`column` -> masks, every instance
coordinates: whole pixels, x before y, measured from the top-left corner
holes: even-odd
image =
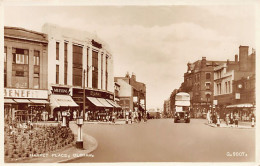
[[[7,87],[12,87],[12,65],[13,59],[12,50],[12,46],[9,46],[8,44],[7,49],[7,61],[6,63],[7,67],[6,65],[7,79]]]
[[[104,51],[103,55],[102,59],[103,57],[103,64],[102,65],[103,67],[103,71],[102,78],[103,76],[102,81],[102,89],[105,90],[106,90],[106,84],[105,86],[106,78],[106,51]]]
[[[87,87],[92,88],[92,47],[90,44],[88,47],[88,57],[89,55],[88,60],[88,72],[87,77],[88,75],[87,80],[88,78],[88,83]]]
[[[30,48],[29,51],[28,64],[29,62],[29,68],[28,70],[29,74],[28,78],[29,76],[28,85],[29,83],[28,87],[29,89],[33,89],[33,85],[34,73],[34,63],[33,59],[34,53],[34,49],[32,48]]]
[[[64,42],[62,39],[59,43],[59,84],[60,84],[64,85]]]
[[[48,85],[49,83],[48,88],[51,88],[50,84],[55,84],[56,82],[56,41],[53,39],[49,38],[48,47]]]
[[[98,89],[101,89],[101,50],[99,50],[98,55]]]
[[[87,47],[85,44],[83,47],[83,55],[82,59],[83,63],[82,61],[83,69],[82,73],[84,74],[84,70],[87,72]],[[84,76],[82,76],[82,83],[83,81],[82,87],[84,84]],[[85,88],[87,85],[87,79],[85,79]],[[85,74],[85,78],[88,78],[86,77],[87,75],[87,74],[86,72]]]
[[[68,51],[67,49],[68,55],[67,54],[68,62],[68,69],[67,74],[68,72],[67,80],[68,78],[67,83],[67,85],[72,85],[73,81],[72,81],[73,79],[73,75],[71,74],[73,74],[72,70],[73,66],[72,63],[73,65],[73,56],[72,58],[73,54],[73,48],[72,43],[73,42],[69,41],[68,46]]]

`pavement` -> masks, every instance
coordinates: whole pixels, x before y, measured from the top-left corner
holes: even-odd
[[[41,154],[41,156],[36,156],[29,158],[21,159],[16,161],[12,161],[12,163],[18,163],[16,162],[23,163],[62,163],[72,161],[78,158],[85,157],[95,157],[90,153],[92,152],[98,147],[98,143],[96,139],[93,137],[83,132],[83,149],[78,149],[75,147],[75,143],[77,139],[77,132],[78,128],[74,120],[70,122],[70,127],[72,131],[75,136],[75,140],[74,143],[64,148],[49,153]],[[42,125],[45,124],[50,125],[56,125],[59,123],[51,122],[45,122],[38,125]]]
[[[235,124],[231,124],[227,125],[226,124],[222,119],[222,123],[220,123],[220,126],[215,125],[217,124],[210,123],[212,124],[204,123],[207,125],[211,127],[220,128],[224,128],[239,129],[255,129],[256,127],[257,126],[252,127],[251,124],[253,123],[249,122],[239,122],[237,127]]]

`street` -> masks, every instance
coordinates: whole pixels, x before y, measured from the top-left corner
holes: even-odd
[[[90,162],[253,162],[255,159],[255,129],[244,129],[222,128],[213,128],[207,125],[205,125],[206,121],[205,119],[191,119],[191,123],[174,123],[172,119],[160,119],[156,120],[150,120],[146,123],[142,122],[138,124],[126,125],[87,124],[84,124],[83,131],[96,138],[98,142],[98,148],[92,153],[95,157],[85,157],[70,161],[79,163]],[[237,156],[230,156],[234,153]]]

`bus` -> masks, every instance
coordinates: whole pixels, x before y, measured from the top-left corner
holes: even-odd
[[[175,98],[174,115],[174,123],[176,123],[181,120],[184,120],[185,122],[186,123],[190,123],[190,95],[187,93],[184,92],[180,92],[176,94]]]

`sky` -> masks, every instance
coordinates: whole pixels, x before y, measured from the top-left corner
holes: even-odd
[[[255,47],[255,7],[247,5],[240,6],[236,5],[208,6],[168,5],[170,6],[13,6],[5,7],[4,18],[4,22],[5,26],[13,26],[20,27],[41,32],[42,25],[45,23],[53,23],[65,27],[88,31],[95,34],[109,45],[114,57],[114,76],[124,76],[127,72],[136,74],[137,81],[145,83],[147,88],[147,108],[162,108],[164,100],[168,99],[171,93],[174,89],[178,89],[183,81],[183,76],[187,69],[187,63],[197,61],[205,57],[209,60],[234,60],[235,54],[238,54],[240,45],[247,45],[250,49]]]

